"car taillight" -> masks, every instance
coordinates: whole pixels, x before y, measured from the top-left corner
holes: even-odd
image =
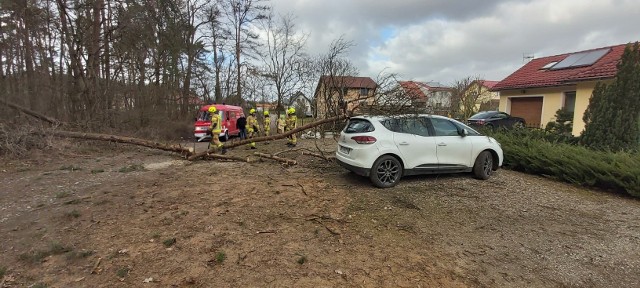
[[[376,142],[378,140],[374,137],[370,136],[355,136],[351,138],[351,139],[355,141],[359,144],[372,144]]]

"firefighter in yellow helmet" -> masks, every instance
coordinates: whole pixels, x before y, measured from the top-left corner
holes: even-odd
[[[270,135],[271,121],[268,109],[263,112],[264,117],[263,122],[263,126],[264,136],[268,136]],[[269,144],[269,142],[265,142],[265,144]]]
[[[283,114],[282,116],[281,114],[277,120],[277,130],[278,134],[282,134],[284,133],[285,125],[286,125],[285,120],[285,115]]]
[[[250,115],[247,118],[247,138],[250,139],[254,137],[255,133],[259,132],[258,131],[258,121],[255,114],[256,114],[256,111],[253,107],[249,112]],[[256,149],[256,145],[255,142],[251,142],[248,146],[252,149]]]
[[[297,118],[295,114],[295,108],[292,107],[287,110],[287,117],[285,121],[285,131],[289,131],[295,129],[297,124]],[[288,136],[288,141],[287,146],[291,147],[295,147],[297,145],[297,141],[295,133]]]
[[[211,142],[209,147],[214,149],[216,151],[222,149],[222,150],[223,155],[226,151],[222,148],[223,146],[219,139],[220,134],[222,130],[222,121],[221,117],[219,113],[217,113],[217,108],[212,105],[207,109],[211,116],[211,123],[209,129],[212,134]]]

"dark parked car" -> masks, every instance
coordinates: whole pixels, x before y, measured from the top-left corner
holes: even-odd
[[[503,112],[495,111],[482,111],[470,117],[467,121],[468,125],[473,126],[479,127],[496,128],[500,127],[505,128],[520,128],[525,126],[525,121],[523,118],[510,116],[509,114]]]

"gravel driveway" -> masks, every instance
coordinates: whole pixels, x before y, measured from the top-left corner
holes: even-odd
[[[0,269],[4,269],[4,286],[25,287],[39,283],[54,287],[136,287],[140,286],[211,287],[213,283],[221,287],[640,287],[640,201],[623,196],[576,187],[541,177],[501,169],[488,181],[477,180],[468,175],[417,176],[404,178],[397,187],[377,190],[367,179],[348,172],[334,163],[303,155],[295,149],[278,155],[298,160],[298,165],[290,166],[267,160],[246,163],[211,161],[187,162],[169,153],[119,146],[87,144],[69,147],[60,154],[46,153],[17,161],[3,161],[0,177]],[[286,150],[284,140],[257,147],[259,152],[273,153]],[[238,147],[227,154],[248,157],[256,151]],[[316,149],[313,141],[301,140],[298,148]],[[335,143],[328,142],[325,149],[335,149]],[[206,143],[199,143],[195,148],[206,149]],[[153,283],[142,283],[152,277]]]
[[[418,176],[404,179],[396,189],[369,189],[366,178],[354,179],[352,174],[344,174],[343,178],[349,185],[353,202],[351,209],[355,215],[375,221],[368,229],[386,231],[399,239],[418,239],[411,252],[437,259],[454,277],[472,286],[526,287],[535,286],[604,287],[640,287],[640,201],[599,191],[591,191],[544,178],[501,169],[494,177],[487,181],[474,180],[468,175],[442,176]]]

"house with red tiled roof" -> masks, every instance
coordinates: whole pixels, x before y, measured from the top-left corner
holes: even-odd
[[[357,107],[373,105],[374,101],[374,96],[377,85],[370,77],[342,76],[331,76],[325,75],[320,77],[314,95],[314,99],[316,106],[317,117],[323,118],[327,115],[335,115],[346,108],[349,111],[357,112]]]
[[[498,92],[492,90],[493,88],[499,81],[482,80],[478,79],[472,81],[463,91],[458,102],[458,111],[465,115],[460,115],[462,119],[466,119],[479,111],[488,111],[497,110],[500,98]]]
[[[435,109],[445,109],[449,107],[451,102],[452,91],[451,87],[435,82],[402,81],[398,81],[401,97],[410,100],[410,105],[419,108],[425,108],[429,107]]]
[[[453,89],[437,82],[400,81],[398,81],[398,86],[397,93],[393,95],[388,95],[388,97],[384,99],[378,99],[379,105],[400,105],[411,106],[415,108],[429,108],[437,110],[447,110],[451,104],[451,97]]]
[[[532,60],[494,86],[492,90],[500,92],[500,99],[499,110],[524,118],[528,126],[537,126],[543,128],[546,123],[554,121],[556,111],[563,108],[574,113],[572,135],[579,135],[584,129],[585,125],[582,119],[596,84],[600,81],[611,82],[617,73],[617,65],[624,51],[626,44],[612,46],[539,58]]]

